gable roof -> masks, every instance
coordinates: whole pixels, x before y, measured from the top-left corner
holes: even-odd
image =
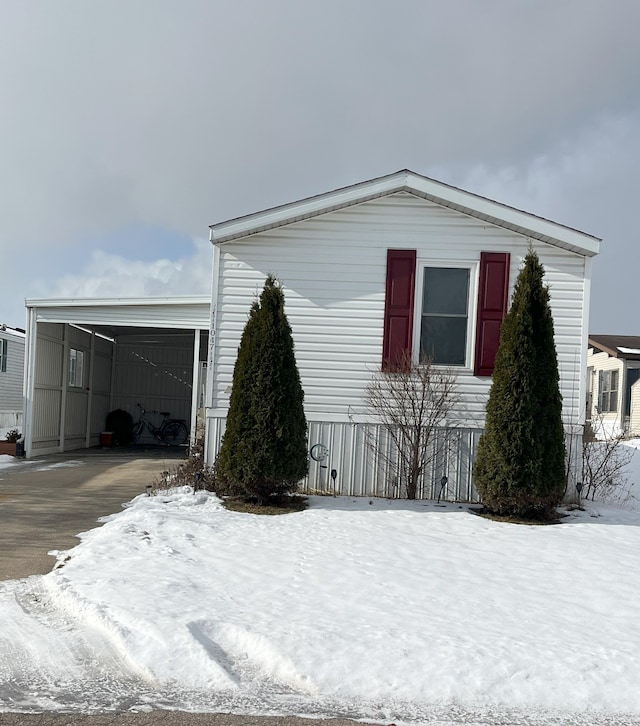
[[[612,335],[590,335],[588,339],[588,344],[593,347],[608,354],[613,357],[629,360],[640,360],[640,336]]]
[[[589,257],[598,254],[601,239],[577,230],[412,172],[406,169],[391,174],[290,203],[215,224],[210,226],[210,241],[218,244],[241,238],[371,200],[400,192],[406,192],[514,232]]]

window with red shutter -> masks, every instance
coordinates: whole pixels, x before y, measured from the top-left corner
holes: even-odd
[[[471,323],[469,315],[472,265],[458,267],[421,264],[419,290],[421,294],[417,309],[419,344],[418,361],[431,360],[434,364],[456,367],[470,366],[468,342],[471,338]],[[417,266],[415,250],[388,250],[384,326],[382,370],[393,371],[412,357]],[[499,341],[500,326],[507,309],[510,255],[506,253],[481,252],[479,273],[476,341],[474,374],[478,376],[491,376]]]

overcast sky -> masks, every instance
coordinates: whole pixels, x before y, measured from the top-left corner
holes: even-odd
[[[211,251],[207,238],[209,224],[406,168],[603,237],[604,242],[594,265],[590,332],[640,334],[640,260],[636,214],[640,199],[640,0],[4,0],[0,0],[0,322],[24,326],[24,297],[193,294],[209,292]]]

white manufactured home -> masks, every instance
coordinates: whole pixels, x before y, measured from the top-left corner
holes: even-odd
[[[640,336],[612,335],[591,335],[588,342],[587,369],[587,405],[586,416],[592,423],[597,433],[603,428],[602,433],[623,433],[640,437]]]
[[[94,299],[27,299],[27,331],[24,434],[26,455],[31,456],[90,447],[98,444],[109,411],[124,408],[136,421],[139,413],[137,403],[150,410],[169,411],[172,418],[185,419],[194,435],[198,410],[202,405],[210,320],[210,298],[202,297]],[[140,443],[155,441],[150,435]]]
[[[325,461],[312,461],[307,484],[311,490],[331,488],[330,474],[334,469],[338,492],[355,495],[400,495],[397,478],[370,455],[365,444],[365,428],[374,425],[362,399],[370,376],[402,353],[433,356],[436,363],[456,369],[460,403],[456,415],[462,426],[440,432],[445,445],[421,484],[418,497],[436,497],[443,476],[447,476],[448,499],[475,499],[471,464],[482,427],[501,321],[506,311],[521,262],[530,246],[537,252],[546,272],[555,327],[567,435],[578,436],[584,423],[588,317],[592,257],[599,252],[599,238],[404,170],[394,174],[211,226],[210,235],[214,248],[209,367],[207,390],[207,460],[213,463],[223,435],[237,350],[251,304],[269,274],[274,273],[283,284],[304,392],[310,447],[318,443],[327,454]]]
[[[23,423],[23,389],[24,369],[25,331],[2,324],[0,328],[0,429],[21,428]]]

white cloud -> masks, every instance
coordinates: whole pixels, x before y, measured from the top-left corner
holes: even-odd
[[[119,255],[110,254],[100,250],[94,251],[86,267],[81,273],[62,277],[53,290],[52,297],[136,297],[209,294],[212,271],[212,247],[209,241],[202,239],[193,239],[193,253],[178,260],[161,259],[151,262],[131,260]]]

